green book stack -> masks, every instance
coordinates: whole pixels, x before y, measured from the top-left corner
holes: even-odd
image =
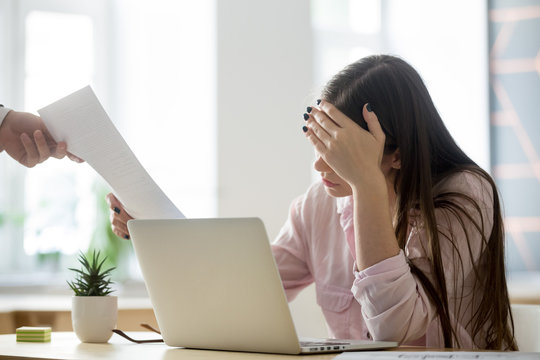
[[[51,342],[51,327],[31,327],[25,326],[16,329],[16,336],[17,342]]]

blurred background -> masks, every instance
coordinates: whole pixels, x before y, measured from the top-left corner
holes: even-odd
[[[189,217],[261,216],[272,240],[286,219],[289,203],[319,177],[311,170],[315,154],[301,132],[305,107],[314,103],[326,81],[347,64],[369,54],[386,53],[401,56],[420,72],[447,126],[461,147],[481,166],[492,173],[500,187],[505,206],[509,275],[518,296],[540,299],[540,109],[540,0],[276,0],[272,1],[228,0],[174,1],[170,0],[0,0],[0,103],[17,110],[33,112],[90,83],[111,118],[145,168],[177,206]],[[104,197],[110,190],[88,165],[54,160],[27,170],[2,153],[0,167],[0,295],[24,293],[70,294],[64,281],[70,277],[66,268],[76,266],[76,253],[100,248],[118,268],[114,275],[119,294],[145,296],[141,276],[129,242],[115,237],[110,231],[108,210]],[[296,316],[302,316],[299,333],[317,336],[324,332],[311,287],[291,305]]]

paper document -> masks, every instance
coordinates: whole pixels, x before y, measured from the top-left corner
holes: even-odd
[[[505,359],[516,360],[536,360],[540,359],[540,353],[510,352],[463,352],[459,351],[453,352],[408,352],[380,351],[378,352],[346,352],[335,357],[335,360],[393,360],[397,359],[410,360],[467,360],[475,359],[482,360],[501,360]]]
[[[65,141],[69,152],[84,160],[98,172],[111,187],[115,195],[124,206],[126,211],[132,216],[139,219],[184,218],[184,216],[163,192],[142,166],[110,119],[91,88],[88,86],[43,108],[38,111],[49,131],[56,141]]]

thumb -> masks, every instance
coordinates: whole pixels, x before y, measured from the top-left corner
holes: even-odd
[[[377,116],[369,103],[366,103],[363,108],[363,116],[367,124],[369,132],[373,135],[378,142],[384,145],[385,139],[385,134],[381,126]]]
[[[120,208],[123,206],[113,193],[109,193],[106,197],[106,200],[112,209],[115,207]]]

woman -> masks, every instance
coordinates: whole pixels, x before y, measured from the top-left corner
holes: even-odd
[[[443,124],[420,77],[412,67],[399,58],[383,55],[364,58],[346,67],[327,84],[316,107],[308,107],[303,130],[319,155],[314,168],[321,173],[322,181],[311,186],[305,194],[293,202],[287,222],[273,244],[273,250],[288,298],[292,300],[301,289],[315,281],[318,302],[326,318],[331,336],[338,338],[393,340],[408,344],[442,347],[516,350],[505,278],[503,225],[497,189],[491,177],[461,151]],[[113,229],[119,236],[129,238],[125,224],[129,218],[112,194],[109,200],[114,210]]]

